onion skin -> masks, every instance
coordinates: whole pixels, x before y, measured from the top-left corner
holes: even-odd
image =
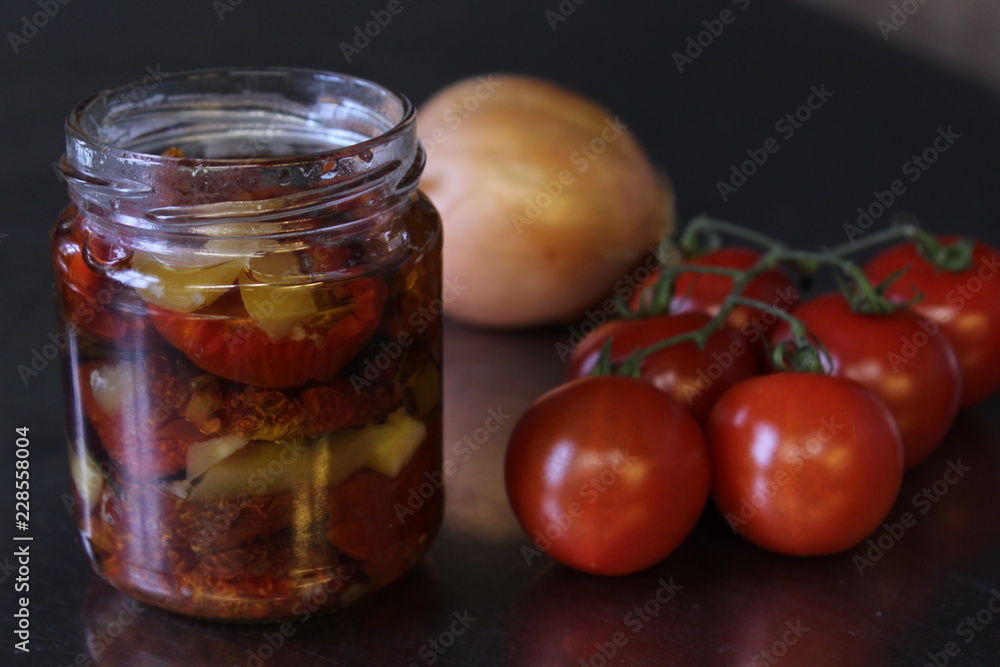
[[[656,173],[635,137],[613,113],[571,91],[541,80],[515,75],[491,75],[462,80],[436,93],[418,112],[418,135],[429,153],[421,185],[442,215],[444,230],[444,277],[452,286],[456,296],[444,305],[447,315],[476,325],[515,328],[571,321],[604,297],[659,243],[673,225],[673,194]]]

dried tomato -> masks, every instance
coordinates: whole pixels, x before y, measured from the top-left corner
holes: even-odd
[[[342,428],[381,422],[401,401],[403,390],[399,383],[384,381],[362,393],[356,390],[348,377],[342,375],[325,384],[315,386],[296,392],[267,389],[221,382],[208,374],[194,381],[190,399],[183,411],[184,416],[204,433],[218,434],[241,433],[253,439],[275,441],[298,437],[310,437]],[[393,377],[387,373],[387,380]]]
[[[131,349],[148,345],[147,336],[153,332],[144,316],[144,303],[135,293],[98,270],[100,263],[113,264],[115,250],[86,231],[75,206],[71,205],[63,211],[51,239],[56,283],[66,323],[71,323],[88,332],[114,341],[119,348]]]
[[[392,559],[401,540],[402,526],[390,502],[393,489],[392,479],[380,473],[364,469],[360,469],[344,482],[330,490],[328,508],[330,519],[327,538],[341,552],[358,561],[367,573],[373,576],[382,572]]]
[[[328,308],[316,321],[306,325],[304,337],[287,337],[274,341],[252,321],[235,290],[195,313],[180,313],[149,304],[148,309],[154,327],[171,344],[204,370],[227,379],[267,388],[287,388],[300,386],[311,380],[327,382],[361,350],[377,329],[386,302],[387,288],[383,280],[376,278],[358,278],[336,288],[340,301],[338,306]]]
[[[262,496],[242,496],[197,503],[187,502],[182,513],[182,520],[191,547],[199,556],[213,552],[224,551],[259,538],[284,530],[292,521],[294,506],[293,495],[286,493]]]
[[[440,449],[432,446],[439,434],[432,427],[424,442],[393,479],[368,469],[360,469],[344,482],[330,490],[328,508],[330,519],[327,538],[341,552],[358,561],[376,587],[396,578],[411,566],[437,531],[443,504],[443,476],[436,477],[426,474],[431,470],[440,470]]]
[[[78,386],[83,409],[100,438],[101,444],[112,460],[121,465],[127,478],[150,479],[175,475],[186,467],[187,450],[193,443],[203,441],[211,437],[183,418],[177,410],[188,402],[190,387],[169,371],[173,367],[158,354],[149,354],[141,366],[135,361],[122,361],[117,364],[90,362],[82,364],[78,371]],[[101,385],[111,374],[119,384],[110,387]],[[117,403],[117,412],[109,413],[104,407],[109,403]],[[98,397],[98,390],[110,396],[102,402]],[[135,392],[142,392],[141,399]]]

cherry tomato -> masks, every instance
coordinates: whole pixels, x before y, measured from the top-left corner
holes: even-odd
[[[957,361],[948,341],[921,316],[906,308],[887,314],[863,314],[853,312],[846,298],[839,293],[826,293],[798,306],[793,313],[828,350],[832,367],[826,370],[834,375],[854,379],[874,391],[885,403],[897,421],[904,444],[907,470],[928,456],[944,437],[956,416],[961,386]],[[791,338],[788,325],[784,323],[773,332],[775,343]]]
[[[651,383],[688,409],[699,423],[703,423],[714,403],[728,387],[757,373],[758,367],[755,355],[744,338],[724,324],[710,336],[704,349],[699,350],[693,342],[674,345],[646,356],[641,364],[642,379]],[[674,315],[613,321],[599,328],[584,338],[574,351],[568,362],[567,375],[570,379],[587,376],[595,367],[606,340],[612,338],[611,362],[623,362],[633,350],[682,334],[702,328],[712,317],[704,313],[690,312]]]
[[[733,280],[727,276],[715,274],[681,273],[675,281],[675,292],[671,304],[671,312],[676,313],[694,311],[701,311],[714,315],[718,313],[724,300],[732,292]],[[775,268],[763,273],[753,280],[742,293],[744,297],[762,301],[786,311],[799,300],[799,294],[783,270]],[[709,253],[684,263],[684,265],[728,268],[746,270],[755,265],[761,257],[760,253],[752,249],[740,247],[727,247]],[[774,316],[746,306],[737,306],[729,316],[726,323],[756,343],[760,336],[754,324],[759,324],[765,332],[777,320]],[[629,304],[634,310],[649,300],[650,294],[647,290],[660,276],[656,272],[637,291]]]
[[[253,322],[234,289],[207,307],[192,313],[177,312],[149,304],[148,308],[154,327],[170,343],[201,368],[220,377],[261,387],[286,388],[299,386],[311,380],[328,381],[361,350],[378,328],[387,295],[386,283],[378,278],[357,278],[338,288],[347,311],[331,320],[324,314],[319,323],[307,325],[304,338],[287,337],[274,341]]]
[[[710,475],[706,445],[700,427],[686,410],[648,383],[624,377],[599,376],[575,380],[543,395],[523,414],[511,436],[505,464],[506,489],[515,514],[537,548],[570,567],[595,574],[618,575],[639,571],[660,561],[676,549],[694,527],[708,499]]]
[[[1000,388],[1000,280],[996,277],[1000,268],[1000,250],[977,240],[973,246],[971,266],[961,271],[938,270],[918,249],[915,243],[910,242],[887,249],[870,261],[864,270],[876,285],[906,266],[909,270],[886,289],[885,296],[893,301],[906,302],[921,293],[922,299],[911,307],[926,317],[936,321],[953,347],[961,370],[962,388],[960,406],[964,408],[977,404]],[[946,245],[957,241],[959,237],[943,236],[937,239]]]
[[[874,393],[854,381],[825,375],[808,373],[779,373],[752,378],[736,385],[718,400],[706,424],[713,472],[713,498],[732,528],[750,541],[769,550],[792,555],[818,555],[838,552],[856,545],[880,525],[895,501],[903,476],[903,450],[899,432],[890,412]]]

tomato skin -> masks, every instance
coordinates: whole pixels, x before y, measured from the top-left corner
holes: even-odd
[[[819,555],[839,552],[858,544],[882,523],[895,502],[903,477],[903,448],[899,432],[890,412],[874,393],[852,380],[812,373],[778,373],[746,380],[731,388],[714,406],[706,428],[712,463],[714,501],[736,532],[760,547],[790,555]]]
[[[971,267],[958,272],[939,270],[919,252],[915,243],[909,242],[886,249],[866,264],[865,273],[876,285],[903,267],[910,266],[909,270],[887,288],[885,296],[893,301],[906,302],[921,293],[924,297],[910,308],[939,323],[945,337],[953,346],[961,371],[962,382],[961,409],[977,404],[1000,389],[1000,309],[1000,279],[995,279],[1000,268],[1000,250],[977,240],[973,247]],[[960,238],[954,236],[938,236],[938,241],[949,245]]]
[[[675,550],[694,527],[706,503],[709,491],[710,476],[707,448],[701,430],[689,413],[648,383],[628,378],[603,376],[574,380],[543,395],[525,412],[512,433],[506,456],[505,475],[508,497],[519,522],[538,547],[563,564],[592,574],[619,575],[635,572],[655,564]]]
[[[61,214],[50,240],[56,286],[66,327],[75,326],[83,330],[114,342],[115,346],[122,349],[147,348],[157,337],[150,329],[143,313],[145,304],[135,293],[93,268],[92,263],[114,254],[114,250],[85,228],[82,216],[74,205],[69,205]],[[90,260],[85,259],[85,252],[90,255]]]
[[[676,279],[674,293],[670,308],[672,313],[699,311],[714,315],[718,313],[724,300],[732,292],[733,280],[727,276],[716,274],[681,273]],[[799,300],[799,294],[784,271],[778,267],[764,272],[752,280],[741,296],[769,303],[785,311]],[[753,267],[761,258],[761,253],[745,247],[724,247],[684,263],[684,265],[729,268],[743,270]],[[745,306],[737,306],[727,318],[727,324],[754,342],[760,337],[753,325],[755,320],[766,330],[774,321],[759,310]],[[630,301],[630,305],[634,310],[649,299],[647,288],[655,284],[660,274],[656,273],[642,284]]]
[[[645,357],[640,367],[642,377],[689,410],[699,423],[704,423],[713,404],[730,386],[757,373],[758,366],[755,354],[743,337],[726,325],[722,326],[709,337],[705,348],[701,350],[692,342],[671,346]],[[615,320],[602,326],[584,338],[571,355],[567,367],[567,378],[572,379],[588,375],[596,365],[605,341],[612,337],[611,358],[612,363],[624,362],[632,351],[684,333],[700,329],[712,319],[707,313],[690,312],[681,314],[626,320]]]
[[[826,348],[832,360],[831,374],[856,380],[876,393],[885,403],[896,420],[904,443],[907,469],[912,468],[925,458],[940,444],[956,416],[961,387],[958,365],[950,345],[944,337],[927,326],[919,315],[906,308],[887,314],[867,315],[853,312],[846,298],[839,293],[826,293],[800,305],[792,312]],[[774,343],[792,338],[788,326],[785,322],[774,333]]]
[[[289,337],[273,342],[265,332],[256,326],[241,303],[235,289],[203,310],[192,313],[177,312],[151,304],[147,306],[154,327],[169,343],[181,351],[194,363],[206,371],[227,379],[265,388],[288,388],[300,386],[311,380],[327,382],[361,350],[378,328],[387,296],[386,283],[378,278],[358,278],[347,283],[343,288],[356,307],[351,312],[300,340]]]

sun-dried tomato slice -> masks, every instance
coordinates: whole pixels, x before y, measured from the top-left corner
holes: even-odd
[[[432,423],[425,441],[394,478],[366,469],[359,470],[343,483],[331,489],[328,503],[329,523],[327,538],[341,552],[358,561],[376,588],[398,577],[413,564],[436,533],[441,517],[443,501],[440,448],[433,445],[440,436],[439,425]]]
[[[234,517],[233,508],[215,504],[195,504],[165,491],[160,485],[116,480],[115,485],[106,484],[90,513],[87,537],[105,577],[119,588],[148,602],[181,612],[225,618],[261,618],[291,615],[300,611],[304,601],[303,581],[314,580],[324,609],[350,603],[369,587],[369,578],[356,562],[347,561],[323,538],[324,524],[291,527],[293,494],[250,498]],[[228,515],[233,521],[216,539],[205,541],[211,520]],[[183,597],[175,594],[180,588],[187,592]],[[309,548],[300,548],[304,538]]]
[[[187,404],[191,390],[187,383],[172,372],[173,366],[161,355],[154,353],[145,357],[143,361],[89,362],[81,365],[78,372],[79,395],[85,413],[98,434],[103,447],[113,461],[119,464],[127,477],[135,479],[151,479],[175,475],[186,467],[187,449],[194,443],[213,437],[201,431],[178,413],[180,407]]]
[[[342,428],[381,422],[399,403],[405,391],[387,372],[387,380],[361,393],[355,390],[348,377],[340,376],[328,383],[293,392],[238,385],[218,381],[212,376],[202,376],[194,382],[193,391],[183,414],[204,433],[218,434],[237,433],[247,435],[250,439],[274,441],[297,437],[310,437]]]
[[[85,230],[75,206],[69,206],[62,213],[51,239],[56,283],[64,316],[68,321],[88,332],[114,341],[116,346],[122,350],[143,347],[148,344],[147,338],[152,332],[144,315],[144,303],[134,292],[95,269],[97,262],[111,263],[116,251]]]
[[[277,533],[288,527],[293,517],[294,503],[292,494],[283,493],[263,496],[244,495],[233,499],[227,498],[197,503],[189,502],[185,504],[181,516],[188,543],[199,557],[205,557],[209,554],[228,550],[253,540]]]
[[[244,307],[236,290],[222,297],[204,309],[191,313],[180,313],[149,304],[148,308],[154,327],[166,340],[204,370],[227,379],[266,388],[296,388],[312,380],[327,382],[361,350],[377,329],[388,293],[385,282],[378,278],[358,278],[338,287],[341,305],[323,310],[316,321],[306,325],[302,336],[288,336],[275,341],[256,325]]]
[[[341,552],[360,562],[365,571],[374,576],[384,569],[398,551],[402,528],[390,502],[393,488],[392,479],[380,473],[364,469],[360,469],[344,482],[330,490],[328,507],[330,518],[327,538]]]

